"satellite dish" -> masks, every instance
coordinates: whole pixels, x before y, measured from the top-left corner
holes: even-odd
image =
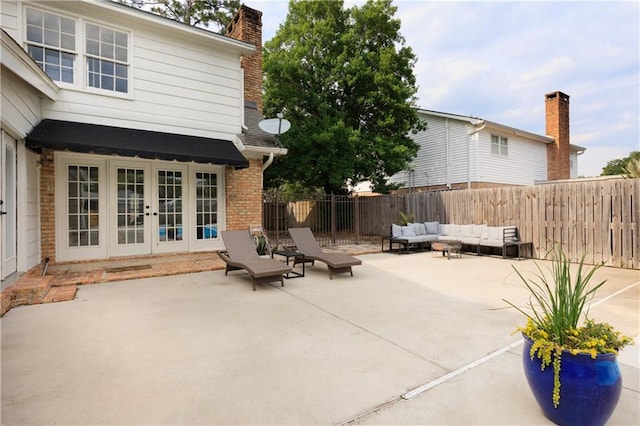
[[[269,134],[278,135],[282,134],[286,132],[291,128],[291,124],[288,120],[281,118],[273,118],[271,119],[265,119],[258,123],[259,127],[264,131]]]

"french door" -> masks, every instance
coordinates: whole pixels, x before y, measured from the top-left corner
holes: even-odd
[[[17,193],[16,188],[16,153],[17,145],[15,140],[3,131],[1,132],[0,154],[0,280],[17,271],[17,221],[16,198]]]
[[[186,190],[187,166],[175,164],[171,165],[121,161],[111,161],[110,165],[111,197],[113,201],[109,215],[111,234],[111,252],[118,255],[132,255],[181,251],[188,249],[188,240],[185,233],[188,228],[188,217],[183,210],[188,201],[188,195]]]

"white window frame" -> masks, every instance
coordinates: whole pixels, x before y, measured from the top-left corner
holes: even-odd
[[[25,46],[25,50],[29,52],[29,46],[34,46],[43,48],[43,64],[45,64],[46,53],[44,51],[46,49],[55,50],[62,53],[74,54],[73,79],[72,83],[61,81],[62,73],[60,73],[60,79],[55,79],[46,72],[46,65],[43,67],[38,64],[49,77],[62,87],[77,87],[79,83],[79,71],[82,67],[80,65],[81,55],[78,48],[79,28],[79,19],[59,12],[37,7],[25,6],[23,15],[21,18],[23,22],[23,38]],[[70,50],[61,46],[54,46],[45,44],[44,35],[41,43],[28,40],[28,9],[46,14],[48,14],[67,19],[72,20],[74,24],[74,49]],[[37,61],[34,57],[36,63]]]
[[[108,200],[107,196],[108,190],[106,186],[107,178],[107,161],[97,156],[89,155],[78,155],[62,153],[55,153],[56,193],[55,199],[56,255],[58,261],[85,260],[99,258],[104,258],[108,256],[108,246],[107,217]],[[98,228],[100,232],[100,244],[95,246],[68,246],[68,237],[67,218],[69,213],[68,200],[67,165],[98,166],[99,196],[99,205]]]
[[[508,157],[508,138],[503,136],[495,135],[491,134],[491,154],[497,156],[504,157]]]
[[[133,99],[134,95],[133,64],[133,30],[103,23],[90,19],[86,19],[80,16],[72,16],[38,4],[37,7],[30,5],[26,5],[21,9],[22,15],[20,18],[24,28],[22,32],[24,49],[28,52],[28,45],[38,45],[27,40],[27,9],[30,9],[63,17],[74,20],[75,26],[75,44],[74,83],[68,83],[56,80],[56,84],[63,88],[78,91],[112,97],[128,99]],[[127,92],[119,92],[112,90],[93,87],[89,86],[88,81],[88,57],[94,57],[86,54],[86,24],[88,23],[103,28],[126,34],[127,38]]]
[[[130,96],[132,86],[131,45],[131,32],[85,19],[82,24],[83,35],[82,40],[82,51],[84,72],[83,75],[83,83],[86,90],[89,91],[104,94],[109,94],[117,96]],[[124,34],[126,38],[126,61],[117,60],[116,58],[110,58],[101,54],[90,54],[86,49],[88,38],[87,25],[97,26],[99,30],[104,29],[116,33]],[[115,66],[122,65],[126,66],[127,74],[126,83],[127,81],[127,92],[117,91],[115,81],[114,82],[114,89],[107,89],[100,87],[93,86],[89,84],[89,59],[96,59],[102,61],[112,62],[114,66],[114,81],[116,77]]]
[[[200,164],[191,164],[189,168],[189,198],[191,201],[190,209],[188,214],[193,215],[190,219],[194,225],[190,227],[190,249],[195,251],[204,250],[216,250],[224,248],[220,232],[226,229],[226,207],[225,184],[225,166],[219,166]],[[195,217],[197,196],[196,191],[196,175],[198,172],[216,174],[217,178],[217,237],[209,239],[197,239],[197,230],[196,225],[197,221]]]

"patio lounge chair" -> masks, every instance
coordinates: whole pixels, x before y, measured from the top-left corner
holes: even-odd
[[[225,245],[226,252],[218,252],[219,256],[226,263],[225,276],[229,271],[238,270],[246,270],[252,278],[253,286],[255,292],[257,283],[267,283],[279,281],[284,287],[283,274],[293,271],[291,267],[277,260],[262,258],[258,255],[257,251],[250,233],[246,230],[238,230],[236,231],[221,231],[221,235]]]
[[[305,260],[318,261],[325,263],[328,267],[331,280],[334,274],[348,272],[353,276],[352,266],[361,265],[362,261],[350,255],[339,253],[330,253],[324,252],[313,235],[311,229],[307,227],[305,228],[289,228],[289,232],[298,251],[304,254]]]

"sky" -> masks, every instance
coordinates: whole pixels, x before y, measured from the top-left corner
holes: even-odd
[[[608,161],[623,158],[640,149],[640,1],[496,1],[449,1],[393,0],[397,7],[396,18],[401,19],[401,33],[418,58],[414,70],[418,86],[418,106],[423,109],[477,117],[541,135],[545,135],[544,94],[559,91],[570,95],[570,143],[587,149],[578,159],[578,176],[599,176]],[[246,5],[263,12],[263,43],[273,37],[287,16],[288,0],[244,0]],[[363,3],[350,1],[345,3],[346,8]]]

